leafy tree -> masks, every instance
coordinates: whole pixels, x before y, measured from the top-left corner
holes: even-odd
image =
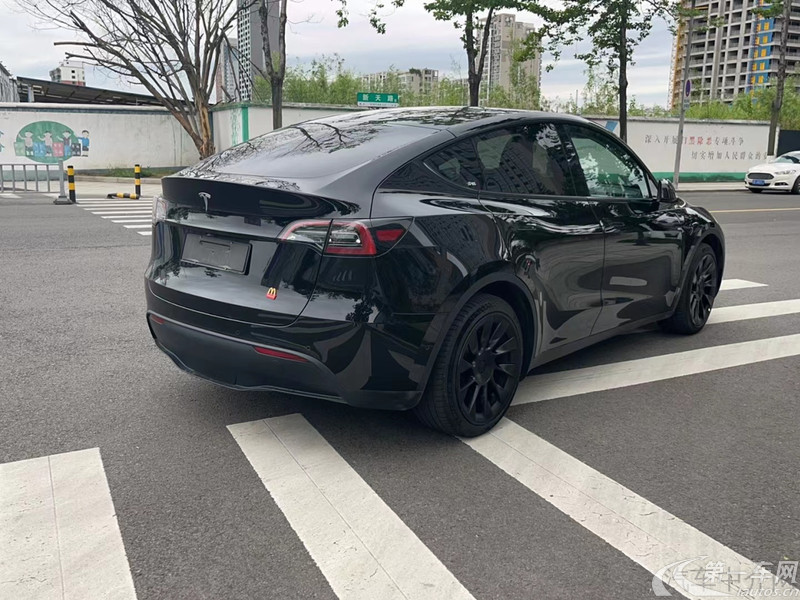
[[[732,103],[726,103],[720,100],[709,101],[701,104],[694,104],[689,107],[686,114],[688,118],[719,120],[731,119],[736,120],[758,120],[765,121],[770,120],[773,113],[775,102],[778,92],[777,86],[770,86],[755,90],[751,93],[743,93],[736,97]],[[781,127],[787,129],[800,129],[800,95],[798,88],[800,81],[796,78],[787,78],[779,121]]]
[[[264,43],[265,69],[265,78],[269,83],[270,91],[269,95],[272,104],[273,128],[278,130],[282,125],[282,112],[284,92],[284,84],[287,76],[286,57],[286,45],[285,34],[287,19],[288,0],[247,0],[251,2],[260,2],[259,12]],[[385,33],[385,27],[379,11],[384,7],[382,0],[377,0],[369,12],[369,22],[376,31],[381,34]],[[349,13],[347,7],[347,0],[338,0],[338,6],[336,10],[338,28],[342,28],[349,24]],[[277,22],[278,26],[277,37],[277,48],[272,48],[268,33],[269,21]],[[398,7],[403,6],[404,0],[391,0],[391,6]],[[33,3],[38,0],[25,0]]]
[[[435,19],[443,21],[452,21],[455,28],[461,31],[461,39],[467,55],[469,98],[469,106],[479,106],[479,95],[492,21],[497,11],[508,9],[525,10],[541,14],[547,10],[538,4],[538,0],[432,0],[424,5],[425,9],[433,15]],[[485,22],[481,30],[478,15],[486,11]],[[476,39],[476,32],[480,32],[480,39]]]
[[[655,18],[670,18],[676,11],[675,0],[564,0],[562,8],[544,13],[549,23],[550,49],[558,59],[562,45],[571,45],[587,38],[592,42],[591,50],[576,54],[576,58],[583,60],[592,68],[604,64],[617,79],[618,109],[620,124],[620,135],[623,140],[627,140],[628,81],[627,72],[636,46],[649,35]]]
[[[77,58],[143,86],[170,112],[192,139],[201,158],[214,154],[214,148],[209,107],[222,45],[235,22],[236,0],[171,0],[167,3],[149,0],[17,0],[18,5],[45,26],[66,29],[75,40],[56,43],[77,48],[74,52],[67,52],[67,58]]]

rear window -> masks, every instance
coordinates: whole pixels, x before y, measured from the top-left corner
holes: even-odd
[[[329,123],[313,122],[293,125],[258,137],[229,149],[201,163],[200,167],[223,173],[261,176],[295,178],[318,177],[346,171],[392,151],[436,133],[436,129],[396,125],[391,123],[369,122],[340,124],[333,121]]]

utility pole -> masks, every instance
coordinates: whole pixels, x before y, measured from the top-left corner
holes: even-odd
[[[688,19],[689,19],[687,30],[682,83],[680,113],[673,179],[673,184],[676,190],[679,186],[681,159],[686,107],[688,103],[691,90],[689,76],[688,78],[689,70],[691,43],[695,16],[696,0],[691,0],[691,7]]]

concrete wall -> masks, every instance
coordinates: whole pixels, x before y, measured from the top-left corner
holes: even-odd
[[[150,107],[139,107],[49,104],[45,103],[2,103],[0,107],[0,146],[0,163],[29,164],[57,164],[59,158],[79,169],[105,169],[121,167],[127,168],[138,162],[144,167],[172,167],[190,165],[198,160],[198,154],[193,143],[177,122],[166,110]]]
[[[223,105],[213,110],[214,140],[217,151],[223,150],[273,130],[272,125],[272,110],[271,106],[238,104]],[[285,126],[313,119],[356,111],[365,110],[357,107],[312,105],[290,103],[284,105],[283,114],[283,125]]]
[[[685,124],[681,171],[689,180],[712,180],[741,178],[749,167],[765,161],[768,136],[768,122],[687,120]],[[678,125],[678,119],[631,117],[629,121],[628,142],[657,177],[671,177],[674,166]],[[272,130],[272,107],[264,106],[230,105],[213,110],[216,149],[222,150]],[[284,107],[283,121],[285,126],[311,119],[358,110],[352,107],[332,106],[316,106],[291,104]],[[615,133],[619,133],[619,121],[614,118],[590,117],[594,121]]]
[[[681,175],[696,180],[710,180],[726,178],[742,178],[749,167],[767,160],[769,122],[685,120],[684,141],[682,149]],[[677,147],[678,119],[663,119],[634,117],[628,120],[628,143],[657,177],[671,177],[674,170],[675,151]],[[591,118],[596,122],[618,134],[619,124],[617,119]]]

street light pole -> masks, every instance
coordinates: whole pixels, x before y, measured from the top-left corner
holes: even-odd
[[[680,113],[673,179],[673,184],[676,190],[679,186],[681,159],[686,107],[688,100],[686,96],[690,58],[691,44],[694,22],[694,13],[696,5],[696,0],[691,0],[691,6],[687,31],[682,82],[681,95]]]

